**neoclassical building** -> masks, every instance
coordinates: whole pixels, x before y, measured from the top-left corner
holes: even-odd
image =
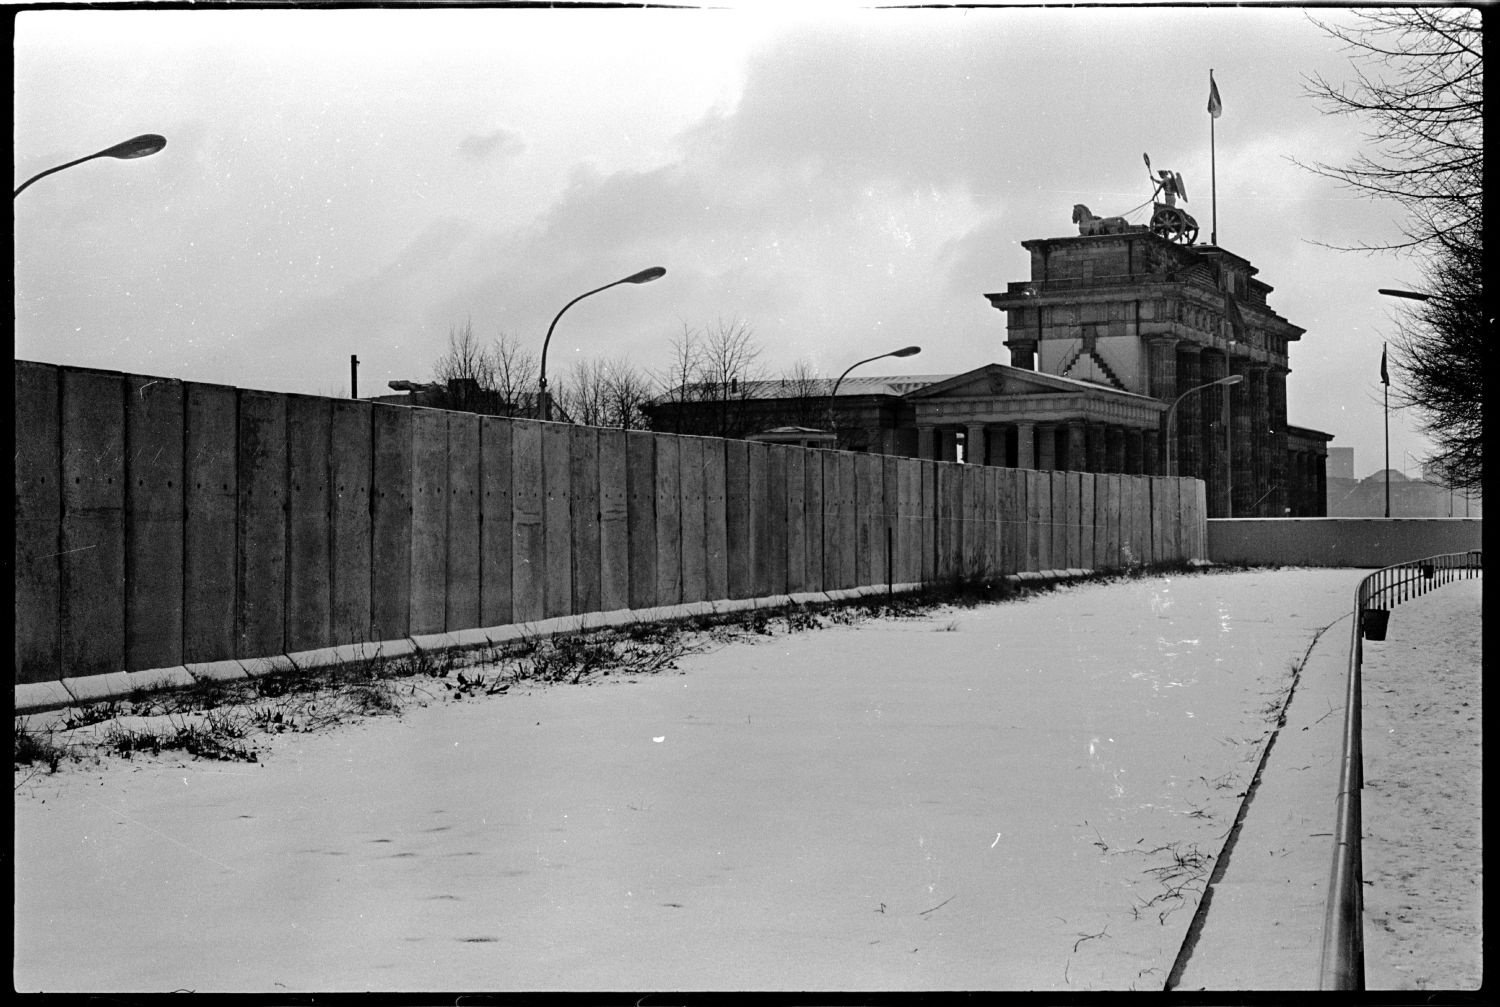
[[[1031,257],[1031,277],[984,296],[1005,315],[1010,364],[990,363],[961,374],[845,379],[829,409],[841,448],[1010,467],[1194,476],[1206,483],[1209,516],[1320,516],[1326,512],[1324,472],[1329,434],[1287,425],[1288,350],[1304,333],[1268,306],[1269,287],[1249,262],[1219,247],[1178,243],[1143,229],[1023,241]],[[745,383],[738,406],[772,419],[789,411],[786,386],[773,381]],[[653,414],[659,422],[668,418],[660,403]]]

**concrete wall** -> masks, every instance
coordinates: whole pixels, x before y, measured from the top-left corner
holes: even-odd
[[[1379,568],[1435,555],[1482,549],[1481,519],[1453,518],[1319,518],[1249,519],[1212,519],[1207,521],[1207,558],[1218,563],[1261,565]]]
[[[1198,480],[1008,469],[639,431],[609,430],[358,401],[276,393],[18,361],[16,365],[16,683],[26,683],[275,655],[598,612],[1033,571],[1108,568],[1205,556],[1203,488]]]

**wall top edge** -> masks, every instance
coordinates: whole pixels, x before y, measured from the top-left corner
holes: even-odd
[[[1466,524],[1481,525],[1482,517],[1331,517],[1227,517],[1206,519],[1212,524],[1262,524],[1282,526],[1298,523],[1338,524]]]

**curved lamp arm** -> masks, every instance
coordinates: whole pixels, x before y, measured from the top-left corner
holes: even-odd
[[[1167,411],[1167,420],[1165,433],[1167,440],[1169,475],[1175,475],[1175,453],[1172,449],[1174,441],[1175,411],[1179,403],[1188,396],[1204,389],[1218,385],[1232,386],[1244,381],[1244,375],[1235,374],[1193,387],[1182,393],[1175,399]]]
[[[13,199],[34,182],[48,175],[96,158],[107,157],[122,159],[132,159],[148,156],[162,150],[166,144],[166,138],[157,134],[144,134],[95,153],[46,170],[35,175],[14,190]]]
[[[838,389],[843,379],[854,369],[864,364],[888,357],[906,357],[918,354],[922,349],[918,346],[908,346],[903,348],[878,355],[858,361],[847,368],[834,383],[833,388],[829,396],[826,410],[830,429],[833,429],[833,406]]]
[[[652,281],[665,275],[666,270],[658,265],[586,292],[569,301],[556,315],[549,326],[542,349],[539,371],[539,387],[541,402],[542,419],[551,420],[550,400],[547,395],[546,364],[548,346],[557,322],[568,309],[582,299],[617,285],[626,283],[640,284]]]

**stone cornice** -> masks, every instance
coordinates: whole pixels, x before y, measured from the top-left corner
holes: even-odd
[[[1160,415],[1169,407],[1164,401],[1134,395],[1128,400],[1107,395],[1110,390],[1101,386],[1102,395],[1090,395],[1085,392],[935,399],[915,402],[915,419],[919,426],[947,425],[980,422],[1003,424],[1022,422],[1089,422],[1156,429]]]

